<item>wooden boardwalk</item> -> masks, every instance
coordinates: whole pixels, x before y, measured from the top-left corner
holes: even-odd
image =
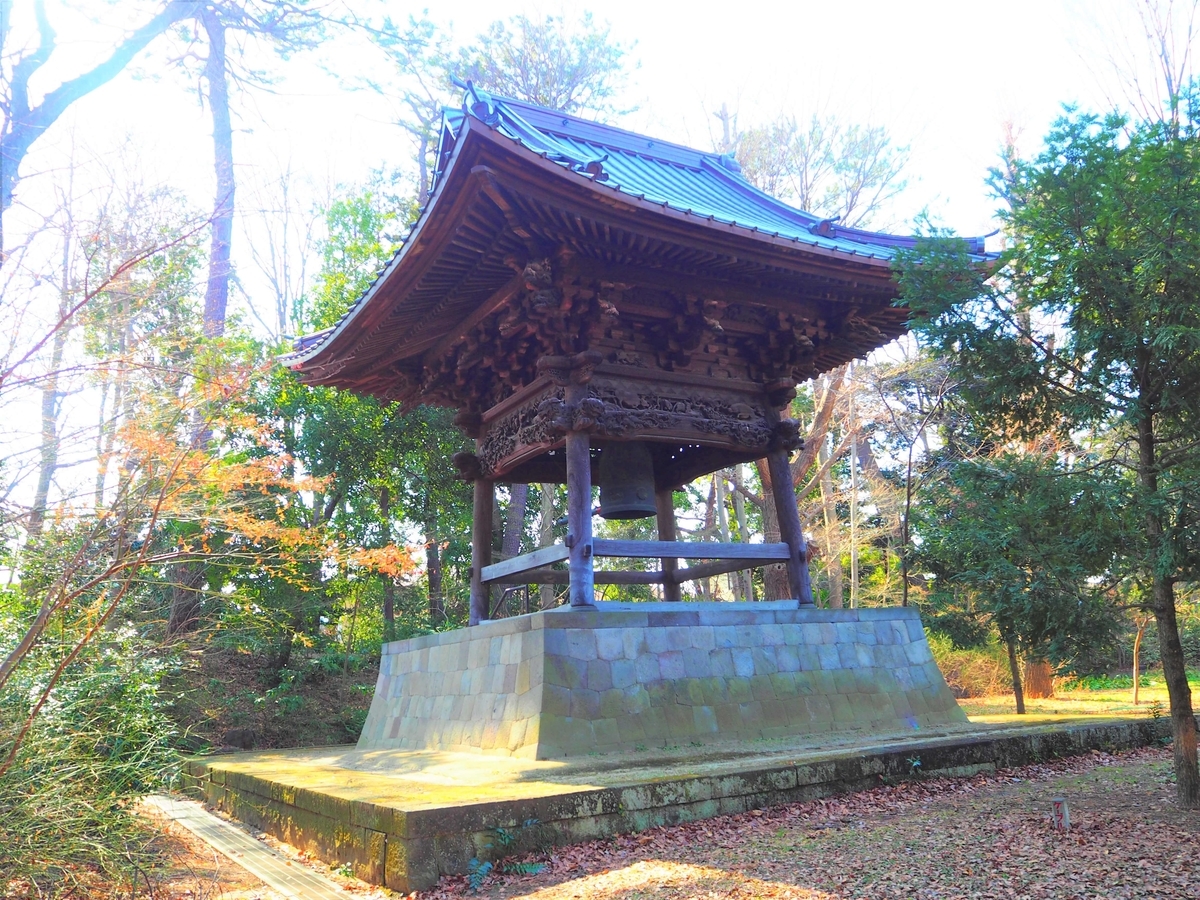
[[[260,879],[271,888],[294,900],[344,900],[348,895],[340,886],[300,864],[287,860],[237,827],[221,819],[196,802],[160,795],[146,797],[146,803],[211,846]]]

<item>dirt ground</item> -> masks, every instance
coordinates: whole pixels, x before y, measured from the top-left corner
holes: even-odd
[[[606,900],[744,898],[827,900],[850,898],[1060,898],[1200,898],[1200,815],[1175,808],[1170,752],[1156,747],[1114,756],[1098,754],[968,779],[914,779],[855,795],[732,816],[550,851],[522,861],[547,865],[539,875],[489,874],[475,896],[537,900]],[[445,878],[436,890],[420,895],[427,900],[472,894],[466,878]],[[1066,797],[1073,827],[1064,835],[1051,827],[1051,800]]]

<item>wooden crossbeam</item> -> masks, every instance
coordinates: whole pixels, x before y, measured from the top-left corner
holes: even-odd
[[[766,543],[760,544],[665,541],[651,541],[596,539],[593,543],[593,556],[600,557],[662,558],[692,559],[780,561],[789,559],[788,545],[784,543]]]
[[[594,571],[594,581],[600,584],[675,584],[763,565],[788,559],[788,545],[781,543],[747,544],[595,539],[592,556],[610,558],[618,557],[631,558],[711,560],[706,563],[676,570],[665,575],[663,571]],[[545,568],[568,558],[568,550],[564,545],[555,544],[482,568],[481,581],[486,584],[564,584],[569,582],[568,571]]]
[[[481,580],[485,583],[498,583],[501,578],[539,568],[567,559],[569,550],[563,544],[555,544],[481,568]],[[503,583],[524,583],[508,581]]]
[[[676,584],[680,583],[752,568],[768,564],[769,560],[729,560],[718,560],[689,567],[675,570],[672,579]]]
[[[608,571],[596,570],[594,574],[594,583],[623,585],[642,584],[663,584],[663,573],[657,570],[651,571]],[[538,569],[517,574],[502,576],[491,581],[492,584],[568,584],[569,574],[566,570]]]

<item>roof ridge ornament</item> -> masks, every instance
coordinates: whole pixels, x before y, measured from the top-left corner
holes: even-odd
[[[836,236],[836,231],[835,224],[843,217],[840,215],[822,219],[809,227],[809,230],[812,234],[831,238]]]
[[[475,117],[490,127],[497,127],[500,123],[500,116],[491,94],[475,86],[471,80],[464,80],[452,75],[451,83],[465,91],[462,103],[463,114]]]

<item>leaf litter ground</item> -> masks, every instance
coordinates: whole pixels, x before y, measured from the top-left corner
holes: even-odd
[[[854,898],[1157,898],[1171,900],[1200,897],[1200,813],[1181,811],[1175,804],[1170,750],[1146,748],[1118,754],[1098,753],[963,779],[919,778],[850,795],[651,830],[522,857],[520,861],[547,864],[537,876],[490,874],[473,896],[538,900],[607,900],[745,898],[772,900],[840,900]],[[433,890],[419,894],[420,900],[440,900],[472,894],[465,877],[447,877]],[[1063,796],[1069,801],[1072,829],[1066,835],[1051,828],[1051,800]]]

